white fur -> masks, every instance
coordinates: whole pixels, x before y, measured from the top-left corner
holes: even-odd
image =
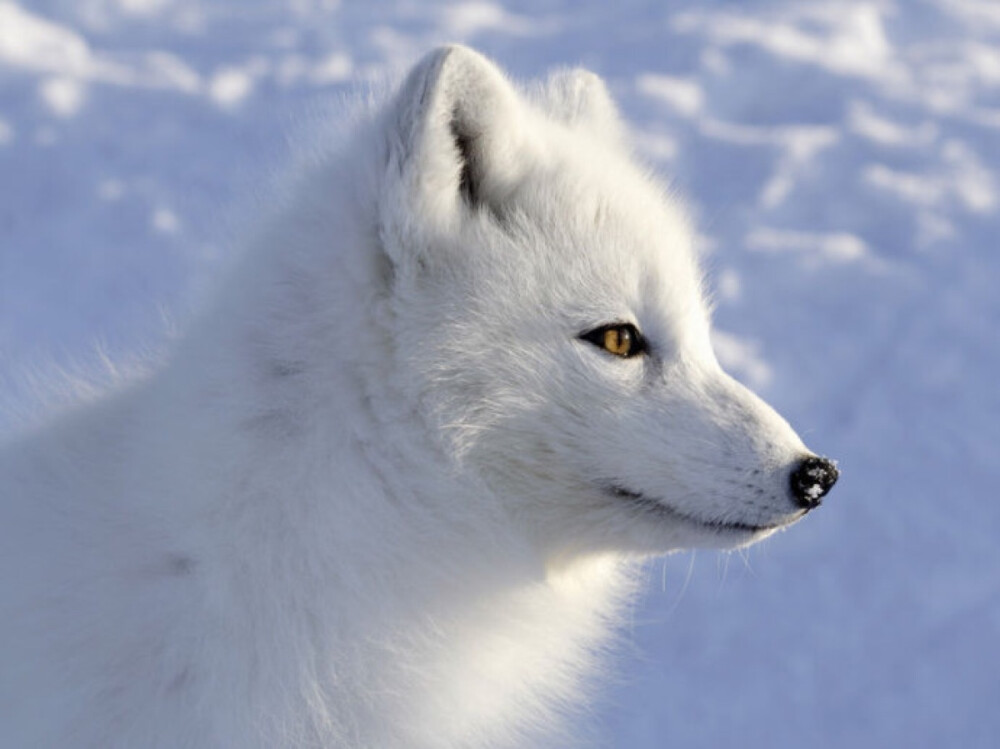
[[[688,222],[675,200],[630,158],[626,133],[600,80],[582,71],[561,72],[530,91],[517,91],[493,65],[469,49],[450,47],[433,52],[414,69],[397,93],[364,118],[343,148],[304,167],[259,227],[236,273],[159,370],[8,445],[0,455],[0,664],[0,745],[15,747],[497,747],[530,745],[581,697],[632,586],[634,559],[694,546],[731,547],[749,543],[802,515],[788,496],[788,472],[807,451],[781,417],[721,371],[709,346],[709,323]],[[651,341],[650,355],[619,360],[577,336],[616,320],[634,322]],[[757,533],[723,526],[726,522],[768,526]],[[614,495],[613,486],[648,498]]]

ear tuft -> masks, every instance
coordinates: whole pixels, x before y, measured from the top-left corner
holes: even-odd
[[[390,158],[408,183],[428,192],[425,196],[432,204],[445,208],[449,201],[474,205],[481,203],[495,204],[503,200],[523,173],[529,160],[525,153],[524,106],[513,87],[495,65],[469,48],[453,45],[435,50],[418,63],[405,81],[398,96],[390,129]]]

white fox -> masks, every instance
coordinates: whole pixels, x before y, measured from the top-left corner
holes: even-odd
[[[730,548],[753,543],[814,509],[838,476],[834,464],[809,452],[781,416],[720,370],[709,343],[709,321],[688,222],[675,200],[630,157],[629,138],[599,78],[584,71],[555,72],[544,85],[520,91],[478,53],[454,45],[431,53],[416,66],[396,93],[365,116],[341,148],[304,166],[270,216],[264,217],[239,267],[159,370],[8,443],[0,454],[0,744],[6,747],[380,747],[520,747],[538,743],[583,696],[634,583],[636,559],[690,547]]]

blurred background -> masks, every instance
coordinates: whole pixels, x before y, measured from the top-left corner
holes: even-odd
[[[297,131],[323,123],[335,106],[443,41],[465,41],[491,56],[517,79],[533,79],[555,66],[583,65],[604,77],[631,126],[637,153],[689,199],[717,300],[717,350],[724,365],[778,408],[817,451],[839,459],[843,478],[822,509],[793,529],[741,554],[690,553],[648,565],[646,592],[629,616],[619,673],[594,711],[594,744],[627,749],[674,747],[1000,747],[1000,740],[1000,312],[1000,3],[990,0],[580,2],[576,0],[338,2],[326,0],[0,0],[0,435],[41,408],[32,383],[55,368],[85,368],[165,341],[168,319],[180,319],[232,256],[250,202],[289,158]]]

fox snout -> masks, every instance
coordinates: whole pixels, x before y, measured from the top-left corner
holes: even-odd
[[[797,467],[790,474],[790,488],[793,498],[800,507],[806,510],[811,510],[818,506],[824,497],[837,481],[839,477],[839,471],[835,462],[823,457],[809,456],[801,461]]]

